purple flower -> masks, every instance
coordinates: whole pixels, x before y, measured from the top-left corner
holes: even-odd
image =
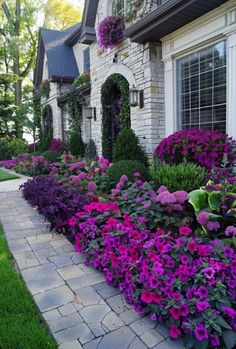
[[[211,334],[210,337],[210,341],[212,345],[212,346],[217,347],[215,346],[220,346],[220,341],[218,336],[214,334]]]
[[[181,258],[181,262],[184,264],[188,264],[190,260],[188,256],[186,255],[182,255]]]
[[[234,250],[231,248],[227,246],[227,247],[224,248],[224,253],[227,258],[231,259],[231,258],[234,254]]]
[[[200,286],[196,293],[201,299],[205,298],[207,297],[209,293],[206,287],[202,286]]]
[[[209,336],[208,335],[207,329],[205,327],[202,323],[199,323],[194,330],[194,333],[197,339],[197,340],[202,341],[208,339]]]
[[[197,218],[198,223],[202,225],[207,225],[208,221],[208,216],[209,218],[210,213],[206,211],[203,211],[199,213],[196,218]]]
[[[91,181],[90,181],[87,186],[89,192],[94,192],[96,190],[97,186],[95,182]]]
[[[211,267],[203,269],[203,273],[204,275],[207,279],[211,279],[213,278],[215,274],[215,270],[212,268]]]
[[[209,221],[207,224],[207,229],[210,231],[215,231],[219,229],[220,227],[220,223],[216,221]]]
[[[206,301],[199,301],[201,300],[197,301],[196,306],[196,307],[199,312],[203,312],[210,307],[210,304]]]
[[[136,172],[132,175],[135,177],[140,177],[142,175],[138,172]]]
[[[228,226],[225,231],[225,235],[229,237],[230,236],[236,236],[236,227],[232,226]]]

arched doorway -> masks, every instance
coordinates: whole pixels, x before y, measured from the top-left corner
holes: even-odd
[[[113,74],[109,76],[103,85],[101,91],[102,115],[102,149],[103,155],[111,161],[112,160],[112,156],[114,144],[119,133],[123,128],[129,128],[131,125],[130,115],[129,98],[129,84],[125,77],[119,74]]]
[[[43,110],[42,112],[43,130],[43,134],[45,138],[49,133],[53,131],[53,118],[52,109],[50,105],[46,105]]]

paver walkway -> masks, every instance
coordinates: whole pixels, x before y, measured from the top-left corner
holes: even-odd
[[[149,348],[158,349],[183,349],[182,341],[173,342],[167,338],[168,334],[165,326],[156,324],[147,318],[140,318],[124,300],[119,290],[106,285],[103,274],[90,267],[85,267],[83,263],[85,259],[84,255],[74,252],[74,247],[63,235],[59,235],[49,231],[49,227],[42,216],[23,199],[19,191],[14,191],[15,187],[7,181],[4,186],[9,189],[0,193],[0,219],[4,227],[7,241],[17,266],[52,333],[60,345],[59,349],[145,349]]]

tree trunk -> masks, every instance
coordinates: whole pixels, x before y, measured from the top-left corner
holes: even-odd
[[[16,0],[15,17],[16,15],[15,25],[14,23],[15,36],[18,37],[20,36],[20,23],[21,9],[20,0]],[[15,84],[15,104],[18,108],[21,104],[22,100],[22,82],[21,80],[17,80]],[[20,76],[20,56],[19,49],[17,46],[14,59],[14,72],[19,78]],[[19,123],[16,116],[15,124],[16,136],[17,137],[22,138],[23,133],[22,128],[19,124]]]

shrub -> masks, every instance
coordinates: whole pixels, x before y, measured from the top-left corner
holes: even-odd
[[[62,152],[66,149],[67,145],[67,143],[58,138],[53,138],[49,146],[49,150],[53,151]]]
[[[147,156],[145,152],[140,145],[138,137],[137,137],[132,129],[125,129],[123,130],[122,130],[117,138],[116,142],[114,146],[113,158],[113,162],[117,162],[121,160],[135,160],[139,161],[145,165],[146,166],[148,166],[148,160]]]
[[[156,154],[161,160],[171,164],[180,164],[184,159],[189,162],[193,162],[210,169],[214,167],[219,167],[223,160],[226,154],[230,163],[235,157],[234,156],[235,141],[234,141],[226,135],[216,130],[203,130],[194,129],[190,130],[182,130],[177,132],[162,140],[155,150]]]
[[[28,149],[27,150],[27,145],[25,140],[21,139],[12,139],[9,143],[8,145],[12,156],[15,156],[19,154],[26,153]]]
[[[51,229],[55,229],[59,232],[68,233],[69,225],[68,227],[68,222],[71,216],[76,213],[79,208],[85,203],[85,199],[75,190],[67,188],[60,184],[53,178],[49,176],[38,176],[33,179],[28,181],[21,186],[22,191],[24,197],[30,204],[38,209],[39,213],[43,214],[47,220],[51,223]]]
[[[97,153],[97,151],[95,143],[92,139],[90,139],[88,144],[86,146],[85,151],[85,155],[86,161],[90,161],[94,159],[96,157]]]
[[[83,157],[85,152],[85,145],[82,138],[81,133],[82,132],[72,132],[70,136],[69,145],[69,151],[70,151],[72,155],[79,156]]]
[[[12,156],[12,154],[10,150],[8,142],[4,139],[0,139],[0,160],[6,160],[11,158]]]
[[[125,175],[127,176],[129,181],[133,181],[135,178],[134,174],[135,172],[140,173],[142,181],[143,180],[147,180],[148,178],[148,173],[147,169],[144,164],[139,161],[127,160],[121,160],[121,161],[114,163],[108,170],[108,179],[110,187],[111,188],[113,188],[119,181],[121,176]]]
[[[53,138],[53,132],[52,130],[48,132],[43,138],[42,143],[40,147],[41,152],[49,150],[49,147]]]
[[[88,72],[86,72],[82,74],[81,75],[74,79],[74,83],[73,84],[77,87],[81,86],[82,85],[90,82],[90,73]]]
[[[51,162],[55,162],[58,161],[58,160],[61,156],[61,152],[59,151],[53,151],[50,150],[43,152],[41,155],[47,160]]]
[[[206,184],[207,179],[207,171],[202,167],[195,164],[188,163],[184,163],[172,166],[168,164],[162,164],[156,165],[154,164],[151,168],[150,172],[155,188],[158,189],[162,185],[166,186],[172,193],[172,191],[183,190],[189,192]]]

